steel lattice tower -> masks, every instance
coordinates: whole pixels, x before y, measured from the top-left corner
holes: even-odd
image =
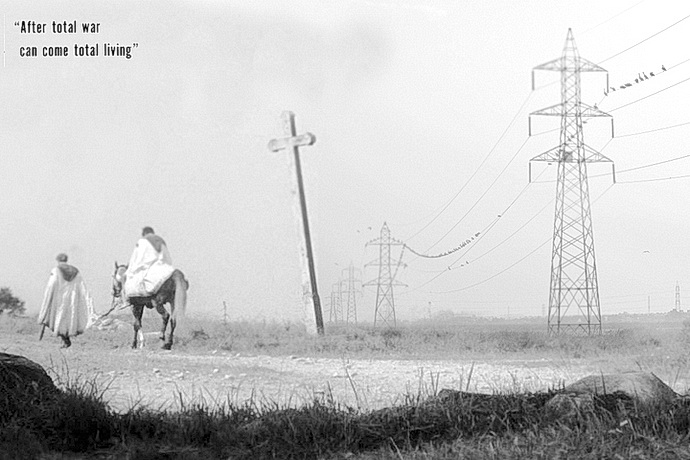
[[[675,291],[675,311],[680,312],[681,310],[680,290],[680,287],[677,280]]]
[[[351,262],[348,268],[342,270],[343,273],[347,271],[347,278],[342,281],[347,286],[343,293],[345,294],[343,300],[344,300],[346,316],[345,317],[345,322],[349,324],[357,324],[357,296],[361,294],[361,290],[357,287],[361,285],[361,279],[355,278],[355,272],[358,271]]]
[[[529,114],[531,132],[531,115],[561,116],[559,145],[535,157],[530,161],[544,161],[558,163],[558,169],[552,253],[548,322],[548,333],[574,332],[601,334],[601,317],[587,172],[587,163],[612,161],[586,145],[583,139],[583,118],[611,116],[595,107],[591,107],[581,102],[581,72],[606,72],[603,68],[580,57],[572,33],[569,28],[561,57],[533,68],[532,85],[534,90],[534,70],[560,71],[561,103]]]
[[[331,293],[329,323],[338,323],[343,320],[342,307],[342,298],[341,281],[333,284]]]
[[[378,262],[372,262],[366,265],[377,265],[379,268],[378,279],[363,284],[366,286],[377,285],[377,290],[374,320],[374,327],[380,321],[389,327],[396,327],[396,316],[393,286],[404,286],[404,284],[395,281],[395,277],[401,264],[402,254],[402,248],[400,259],[396,262],[391,261],[391,246],[404,246],[403,242],[391,237],[389,228],[384,221],[379,238],[369,241],[366,246],[371,244],[379,246],[379,257]]]

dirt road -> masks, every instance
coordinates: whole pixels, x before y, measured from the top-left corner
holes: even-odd
[[[435,389],[450,388],[481,392],[537,391],[559,386],[563,382],[571,382],[586,375],[602,372],[600,366],[575,360],[561,361],[542,359],[522,359],[478,361],[449,360],[341,359],[294,356],[285,357],[245,356],[214,350],[204,353],[179,350],[164,351],[155,346],[134,350],[118,345],[97,348],[87,340],[75,339],[72,347],[65,350],[58,349],[59,341],[51,337],[38,342],[35,336],[16,334],[0,336],[0,351],[24,356],[46,367],[57,382],[95,380],[105,391],[105,398],[115,410],[124,411],[136,404],[143,404],[155,409],[163,408],[174,409],[179,408],[180,394],[184,403],[203,402],[208,405],[226,402],[241,403],[251,398],[259,404],[299,405],[316,397],[331,397],[338,402],[363,409],[375,409],[403,402],[405,396],[430,395]]]

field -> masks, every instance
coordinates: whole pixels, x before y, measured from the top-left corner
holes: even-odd
[[[0,317],[0,351],[24,356],[44,366],[58,386],[65,388],[81,387],[88,382],[111,411],[122,415],[144,410],[160,413],[179,413],[198,406],[211,413],[249,405],[261,413],[309,407],[317,401],[365,415],[389,407],[400,407],[426,400],[445,388],[488,394],[520,395],[555,390],[586,375],[637,370],[653,372],[676,391],[685,395],[690,387],[690,323],[682,313],[637,316],[621,315],[604,319],[605,334],[597,337],[547,337],[543,319],[498,320],[456,317],[398,325],[396,329],[375,329],[371,327],[328,326],[325,337],[309,336],[301,326],[285,323],[221,323],[208,320],[185,319],[178,329],[173,351],[162,351],[156,335],[158,318],[146,311],[144,348],[132,350],[131,317],[119,316],[104,330],[93,328],[73,340],[72,348],[61,350],[59,339],[47,335],[39,342],[39,328],[31,318]],[[434,450],[429,458],[445,458]]]

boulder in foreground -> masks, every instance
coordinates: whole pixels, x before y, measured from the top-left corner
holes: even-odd
[[[52,394],[58,391],[52,380],[43,367],[36,363],[22,356],[4,353],[0,352],[0,393],[11,397],[20,398],[31,395],[48,394]]]
[[[624,373],[592,375],[583,378],[565,387],[564,392],[568,394],[585,395],[583,394],[601,395],[618,393],[626,395],[632,399],[645,403],[670,403],[681,397],[653,373],[641,372],[624,372]]]

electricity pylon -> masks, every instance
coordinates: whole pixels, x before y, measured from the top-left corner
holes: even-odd
[[[587,163],[612,161],[583,142],[583,118],[596,117],[612,117],[608,114],[581,102],[581,72],[607,72],[600,66],[580,57],[572,33],[569,28],[561,57],[533,68],[532,85],[534,90],[534,70],[560,71],[561,103],[530,113],[530,133],[531,135],[531,115],[560,116],[560,144],[530,160],[558,163],[558,172],[552,254],[548,323],[549,334],[568,332],[591,334],[601,334],[601,317],[587,172]]]
[[[680,291],[680,287],[677,280],[675,291],[675,306],[674,310],[679,313],[681,310]]]
[[[342,283],[346,285],[345,289],[341,291],[342,304],[344,302],[345,318],[345,322],[349,324],[357,324],[357,297],[361,295],[361,278],[356,278],[356,274],[359,270],[354,268],[352,261],[348,268],[342,270],[343,273],[347,272],[346,278],[342,279]]]
[[[396,327],[396,316],[393,286],[406,286],[394,280],[399,268],[402,264],[402,255],[404,251],[404,244],[402,241],[392,238],[387,224],[384,222],[379,238],[369,241],[366,245],[379,245],[379,259],[366,265],[375,265],[379,267],[378,278],[364,284],[364,286],[377,286],[376,302],[374,320],[374,327],[380,321],[389,327]],[[391,260],[391,246],[402,246],[400,256],[397,262]]]
[[[342,307],[342,292],[341,288],[342,282],[340,281],[333,284],[332,287],[330,303],[330,308],[329,323],[338,323],[343,320]]]

